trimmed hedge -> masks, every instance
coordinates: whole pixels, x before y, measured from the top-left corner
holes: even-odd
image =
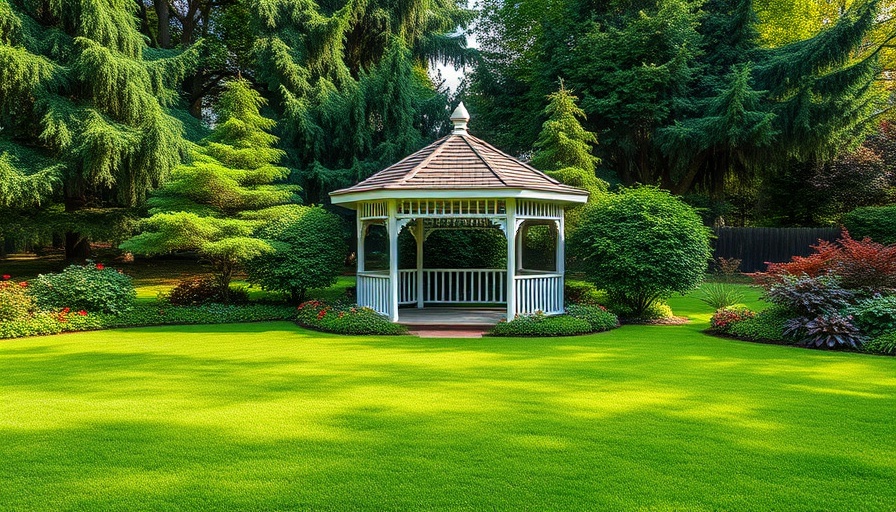
[[[139,305],[120,315],[100,313],[90,313],[84,310],[73,312],[67,308],[57,312],[48,312],[38,313],[24,319],[0,323],[0,339],[56,334],[66,332],[94,330],[114,328],[188,324],[215,324],[264,321],[291,320],[294,316],[294,307],[281,305],[254,304],[237,306],[233,305],[210,304],[199,306],[171,306],[159,304],[150,305]]]
[[[609,330],[619,326],[618,318],[601,306],[570,305],[565,315],[547,316],[542,313],[537,313],[533,315],[521,315],[509,322],[505,321],[499,322],[488,334],[492,336],[513,337],[543,337],[574,336]]]

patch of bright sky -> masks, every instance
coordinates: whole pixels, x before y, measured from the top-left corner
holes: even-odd
[[[460,83],[471,68],[467,66],[460,68],[456,68],[452,65],[446,65],[441,63],[429,71],[435,83],[438,84],[440,79],[445,81],[445,85],[452,93],[456,91]],[[474,34],[467,34],[467,46],[473,48],[478,48],[479,45]]]

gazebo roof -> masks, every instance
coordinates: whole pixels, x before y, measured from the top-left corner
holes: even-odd
[[[467,133],[466,126],[469,117],[462,103],[451,116],[456,128],[451,134],[438,140],[426,147],[351,187],[335,191],[330,194],[334,203],[346,203],[360,200],[376,191],[378,198],[393,197],[407,198],[419,193],[430,197],[441,192],[470,193],[478,190],[477,197],[515,197],[526,191],[543,192],[537,196],[555,196],[557,200],[571,202],[586,202],[588,191],[566,185]]]

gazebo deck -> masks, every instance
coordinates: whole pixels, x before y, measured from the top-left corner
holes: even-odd
[[[506,309],[502,307],[425,307],[421,309],[415,308],[399,308],[398,323],[402,324],[411,328],[430,328],[437,327],[442,330],[464,330],[472,328],[488,329],[506,318]]]

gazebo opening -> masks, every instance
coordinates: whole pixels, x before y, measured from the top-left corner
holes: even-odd
[[[587,191],[567,186],[466,133],[468,114],[461,104],[451,117],[456,126],[453,133],[354,186],[331,193],[333,202],[357,210],[358,255],[357,288],[358,302],[399,321],[401,309],[452,306],[502,308],[504,318],[541,311],[546,314],[563,313],[564,251],[564,207],[587,201]],[[463,245],[463,237],[478,236],[493,240],[500,248],[499,254],[471,254]],[[437,252],[427,252],[427,240],[439,240]]]

